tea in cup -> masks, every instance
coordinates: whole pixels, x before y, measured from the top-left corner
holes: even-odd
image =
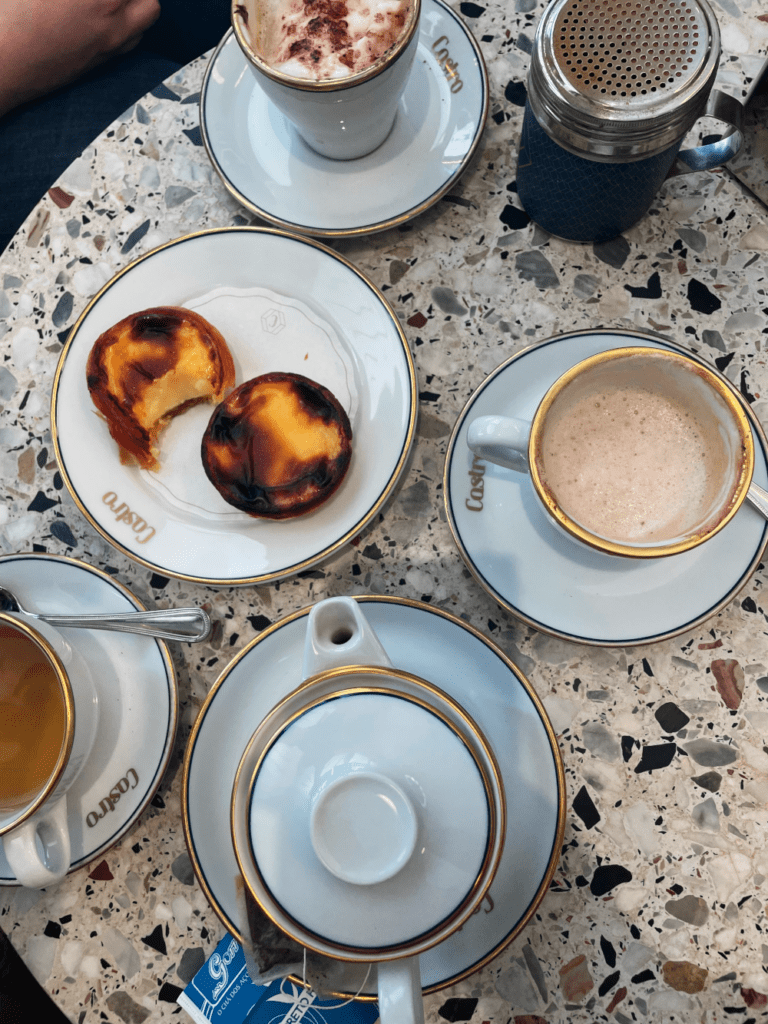
[[[66,793],[84,766],[94,740],[98,716],[98,706],[93,681],[85,662],[53,627],[37,620],[34,627],[12,614],[0,613],[0,833],[6,858],[19,883],[35,889],[60,881],[70,868],[70,846]]]
[[[530,423],[505,416],[480,416],[469,425],[468,445],[480,458],[530,474],[538,499],[549,518],[574,538],[605,553],[631,557],[658,557],[683,552],[711,538],[734,517],[750,486],[754,464],[754,445],[749,419],[738,396],[722,377],[690,357],[665,349],[634,346],[603,351],[580,362],[560,377],[545,394]]]
[[[336,960],[375,965],[381,1024],[419,1024],[424,1020],[419,955],[455,932],[478,909],[499,865],[505,831],[504,789],[495,759],[479,728],[452,698],[427,681],[392,666],[358,605],[351,598],[330,598],[314,607],[308,619],[304,666],[312,674],[259,723],[242,757],[233,788],[231,818],[234,849],[245,883],[255,900],[278,927],[307,948]]]
[[[401,95],[405,89],[417,48],[421,0],[316,0],[312,4],[285,0],[232,0],[232,22],[235,35],[252,73],[270,101],[292,122],[301,137],[316,152],[333,159],[352,159],[364,156],[382,144],[392,129]]]

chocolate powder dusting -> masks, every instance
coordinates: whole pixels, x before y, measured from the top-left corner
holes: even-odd
[[[319,79],[341,77],[348,71],[353,74],[375,63],[396,44],[412,13],[412,4],[407,0],[403,0],[384,11],[376,11],[376,5],[365,0],[291,0],[291,7],[282,14],[280,28],[271,44],[271,52],[261,54],[276,70],[285,70],[290,74],[308,74]],[[305,72],[289,68],[292,61],[304,66]]]
[[[348,33],[348,24],[346,20],[336,21],[326,16],[319,16],[310,20],[307,26],[308,37],[314,39],[320,39],[324,36],[330,40],[334,50],[345,49],[349,46],[350,40]]]
[[[237,4],[235,7],[235,12],[242,20],[246,27],[248,26],[248,12],[245,6],[241,4]]]
[[[291,44],[289,51],[291,58],[306,54],[316,63],[322,58],[322,51],[319,45],[327,41],[332,51],[336,52],[349,50],[352,43],[348,30],[348,9],[345,0],[305,0],[304,5],[305,12],[312,16],[307,24],[305,35]],[[348,66],[353,66],[346,60],[341,61]]]
[[[291,43],[289,50],[289,56],[293,58],[309,52],[310,44],[308,38],[301,38]]]

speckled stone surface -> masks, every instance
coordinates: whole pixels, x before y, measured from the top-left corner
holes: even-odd
[[[609,326],[658,331],[717,363],[765,422],[768,417],[768,214],[725,170],[670,178],[646,217],[622,237],[598,247],[561,242],[531,224],[517,201],[514,180],[528,58],[541,5],[534,0],[456,4],[483,48],[491,81],[491,109],[485,137],[467,172],[453,191],[415,221],[377,236],[333,244],[386,292],[405,328],[416,361],[421,397],[419,436],[407,475],[379,520],[331,560],[298,578],[260,588],[212,590],[158,577],[115,551],[86,523],[65,490],[53,460],[48,403],[58,355],[69,329],[90,297],[125,263],[153,246],[198,228],[251,222],[218,182],[200,142],[197,98],[206,62],[199,59],[131,108],[76,161],[37,206],[0,261],[0,464],[0,550],[69,554],[110,570],[151,607],[205,601],[218,623],[210,644],[175,651],[183,713],[174,757],[152,806],[118,845],[50,891],[0,890],[0,924],[42,984],[73,1023],[162,1021],[182,1014],[175,998],[224,932],[191,872],[180,816],[180,768],[186,738],[207,691],[234,653],[267,624],[326,595],[373,592],[427,600],[462,617],[491,636],[527,674],[549,710],[567,768],[567,823],[562,856],[551,887],[523,934],[482,972],[427,999],[427,1020],[528,1024],[605,1021],[755,1021],[768,1019],[768,608],[762,564],[737,599],[702,627],[664,643],[632,650],[580,647],[532,631],[505,613],[476,585],[453,544],[442,505],[442,464],[450,430],[464,403],[490,370],[520,348],[572,327]],[[768,48],[768,18],[762,0],[714,0],[724,42],[720,87],[742,97]]]

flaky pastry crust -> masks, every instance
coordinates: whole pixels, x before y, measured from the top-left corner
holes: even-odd
[[[147,309],[130,315],[103,333],[94,344],[87,362],[87,384],[92,400],[107,422],[110,433],[120,448],[122,460],[152,470],[159,469],[158,435],[172,418],[198,402],[220,402],[235,384],[235,368],[228,346],[219,331],[196,312],[180,307],[162,306]]]

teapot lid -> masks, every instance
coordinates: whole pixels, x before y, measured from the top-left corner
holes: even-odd
[[[503,839],[503,794],[500,778],[492,776],[496,763],[471,719],[444,706],[452,699],[422,680],[386,667],[354,667],[325,672],[304,684],[261,724],[243,758],[233,794],[233,836],[244,879],[265,912],[298,942],[326,954],[375,959],[418,951],[451,934],[479,903],[493,875]]]

